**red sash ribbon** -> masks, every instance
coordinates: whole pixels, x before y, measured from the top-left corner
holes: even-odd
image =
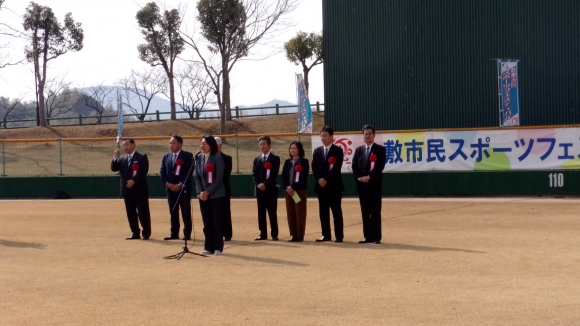
[[[369,156],[369,160],[371,163],[369,172],[373,170],[375,165],[376,160],[377,162],[377,158],[376,153],[375,155],[374,153]]]
[[[212,164],[206,164],[206,165],[205,169],[207,173],[206,178],[206,184],[208,184],[208,185],[213,183],[213,177],[214,165]]]
[[[294,167],[294,182],[298,182],[299,180],[300,173],[302,170],[302,166],[300,164],[296,164]]]
[[[332,170],[333,167],[336,162],[336,158],[332,156],[330,156],[329,158],[328,156],[329,170]]]
[[[183,160],[181,159],[177,159],[175,163],[176,165],[175,172],[173,173],[177,176],[179,176],[180,175],[181,167],[183,164]]]
[[[264,163],[264,167],[266,170],[266,179],[268,179],[270,175],[270,171],[272,167],[272,166],[271,162],[266,162]]]
[[[137,164],[132,164],[132,177],[135,177],[139,169],[139,165]]]

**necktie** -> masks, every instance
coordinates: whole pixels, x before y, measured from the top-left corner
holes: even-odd
[[[173,167],[175,164],[177,155],[174,153],[173,152],[172,163]]]
[[[266,161],[266,155],[263,155],[262,159],[262,163],[265,163]]]
[[[328,148],[326,147],[325,146],[324,159],[326,161],[328,153]]]
[[[369,156],[370,152],[370,147],[368,146],[366,147],[365,162],[368,161]]]
[[[132,157],[130,154],[128,157],[128,166],[131,166]]]

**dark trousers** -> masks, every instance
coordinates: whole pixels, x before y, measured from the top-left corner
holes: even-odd
[[[319,205],[319,214],[322,232],[322,236],[325,238],[331,239],[330,215],[330,210],[332,210],[334,221],[334,231],[336,239],[340,239],[344,238],[343,227],[343,217],[341,205],[342,195],[341,191],[327,191],[319,190],[317,194]]]
[[[305,233],[306,220],[307,214],[307,190],[296,190],[295,193],[297,193],[301,200],[300,202],[296,203],[292,197],[289,194],[285,192],[285,201],[286,205],[287,217],[289,227],[290,235],[294,237],[304,237]]]
[[[180,192],[169,192],[167,195],[170,214],[170,220],[171,226],[170,228],[171,236],[179,236],[180,225],[179,216],[179,210],[181,207],[181,213],[184,226],[183,231],[185,238],[191,238],[192,228],[191,206],[189,192],[184,191],[179,198],[179,204],[175,206]],[[175,207],[175,210],[172,209]]]
[[[359,191],[359,198],[362,214],[363,230],[364,238],[373,241],[380,241],[382,237],[381,222],[382,197],[380,190],[374,191],[370,190],[364,191]]]
[[[222,213],[223,219],[223,234],[224,238],[226,238],[231,239],[232,237],[233,232],[232,228],[231,209],[231,205],[230,196],[225,196],[226,200],[224,201],[223,214]]]
[[[148,199],[147,195],[141,195],[143,194],[136,195],[128,188],[124,197],[126,212],[130,228],[133,236],[139,236],[141,232],[139,225],[140,221],[142,229],[142,236],[146,238],[150,237],[151,233],[151,223],[149,206]]]
[[[220,197],[222,198],[209,199],[206,201],[199,200],[201,213],[204,226],[203,230],[205,237],[204,249],[212,252],[216,250],[223,251],[224,244],[223,237],[223,211],[228,197]]]
[[[262,191],[258,189],[257,190],[258,221],[260,233],[260,237],[267,237],[267,229],[266,212],[268,213],[270,224],[271,230],[271,234],[272,238],[277,238],[279,230],[278,231],[277,214],[277,187],[273,190]]]

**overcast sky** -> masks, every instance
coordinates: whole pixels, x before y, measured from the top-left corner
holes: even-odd
[[[67,53],[49,63],[48,77],[66,74],[67,80],[72,81],[73,85],[89,86],[103,82],[111,84],[129,74],[130,70],[146,67],[146,64],[139,60],[136,47],[144,41],[136,23],[135,14],[147,0],[35,0],[39,4],[49,6],[62,23],[65,13],[71,12],[75,20],[82,23],[85,36],[83,49],[79,52]],[[296,103],[295,73],[302,73],[302,69],[287,60],[283,51],[264,60],[259,61],[249,60],[236,63],[231,73],[232,97],[232,105],[257,105],[273,99],[285,100]],[[288,29],[269,45],[281,49],[284,42],[295,36],[298,31],[321,33],[322,29],[322,0],[304,0],[290,16],[296,25]],[[27,94],[29,100],[34,100],[34,79],[30,67],[17,66],[0,69],[0,96],[11,97]],[[23,16],[29,0],[6,0],[4,10],[0,11],[0,21],[8,23],[21,29]],[[324,101],[323,84],[323,66],[318,64],[310,73],[310,102]],[[167,8],[175,8],[180,2],[188,5],[188,12],[193,15],[197,1],[187,1],[165,0]],[[10,55],[14,58],[23,56],[23,43],[13,42]],[[257,59],[271,52],[271,48],[255,48],[249,59]],[[193,24],[193,18],[186,24]]]

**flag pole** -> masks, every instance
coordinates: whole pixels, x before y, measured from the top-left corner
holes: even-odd
[[[298,75],[299,74],[295,73],[296,94],[297,102],[297,127],[298,141],[300,141],[300,99],[299,92]]]

